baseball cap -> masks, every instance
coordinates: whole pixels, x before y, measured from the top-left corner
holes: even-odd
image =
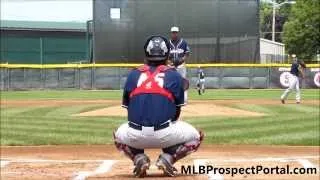
[[[179,32],[179,27],[173,26],[175,27],[171,27],[171,32]]]

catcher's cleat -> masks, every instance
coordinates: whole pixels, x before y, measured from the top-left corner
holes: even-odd
[[[285,104],[285,100],[283,99],[281,99],[281,103],[284,104]]]
[[[133,171],[135,177],[139,177],[141,178],[146,176],[146,172],[148,168],[149,170],[150,164],[150,159],[144,154],[137,154],[134,159],[134,163],[135,167]]]
[[[171,159],[173,159],[171,155],[164,153],[165,154],[161,154],[158,159],[156,163],[157,168],[163,171],[165,175],[173,177],[174,175],[175,177],[175,175],[178,170],[175,168],[171,162],[174,161]]]

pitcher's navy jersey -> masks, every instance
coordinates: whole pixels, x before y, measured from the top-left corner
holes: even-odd
[[[181,38],[176,41],[170,40],[170,50],[169,59],[172,60],[175,66],[179,65],[183,63],[184,62],[180,60],[186,55],[184,54],[190,53],[190,49],[187,43],[184,39]]]
[[[204,71],[202,69],[198,69],[198,75],[199,79],[204,79],[205,78]]]
[[[299,76],[300,72],[299,74],[299,66],[300,64],[298,60],[294,60],[296,61],[292,61],[294,62],[292,63],[290,73],[296,76]]]
[[[169,119],[174,120],[176,113],[176,106],[180,106],[184,105],[184,98],[183,79],[179,73],[174,69],[170,69],[164,72],[163,81],[159,84],[163,83],[163,88],[171,92],[174,98],[174,102],[162,95],[158,94],[141,94],[134,96],[130,99],[130,94],[133,90],[137,88],[140,79],[143,73],[137,69],[133,69],[129,74],[124,88],[122,106],[128,109],[128,121],[144,126],[156,126],[161,124],[169,120]],[[150,66],[151,72],[155,71],[156,67]]]

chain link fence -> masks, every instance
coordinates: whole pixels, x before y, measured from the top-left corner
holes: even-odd
[[[0,86],[1,90],[21,90],[44,89],[122,89],[126,80],[127,73],[133,68],[129,67],[81,67],[45,68],[27,68],[29,67],[12,68],[0,67]],[[210,88],[284,88],[288,86],[288,75],[289,67],[204,67],[204,72],[206,76],[206,87]],[[302,82],[302,87],[307,88],[318,88],[320,85],[320,78],[319,67],[314,68],[306,68],[306,77]],[[195,87],[197,80],[197,68],[188,68],[187,74],[192,88]]]

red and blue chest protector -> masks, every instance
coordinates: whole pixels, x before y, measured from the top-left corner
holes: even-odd
[[[165,66],[159,66],[155,67],[145,65],[133,70],[129,74],[126,82],[124,87],[123,102],[123,107],[126,107],[128,110],[128,120],[134,123],[144,126],[156,126],[161,124],[171,119],[172,121],[175,116],[177,106],[180,106],[184,104],[184,97],[183,80],[176,70]]]

